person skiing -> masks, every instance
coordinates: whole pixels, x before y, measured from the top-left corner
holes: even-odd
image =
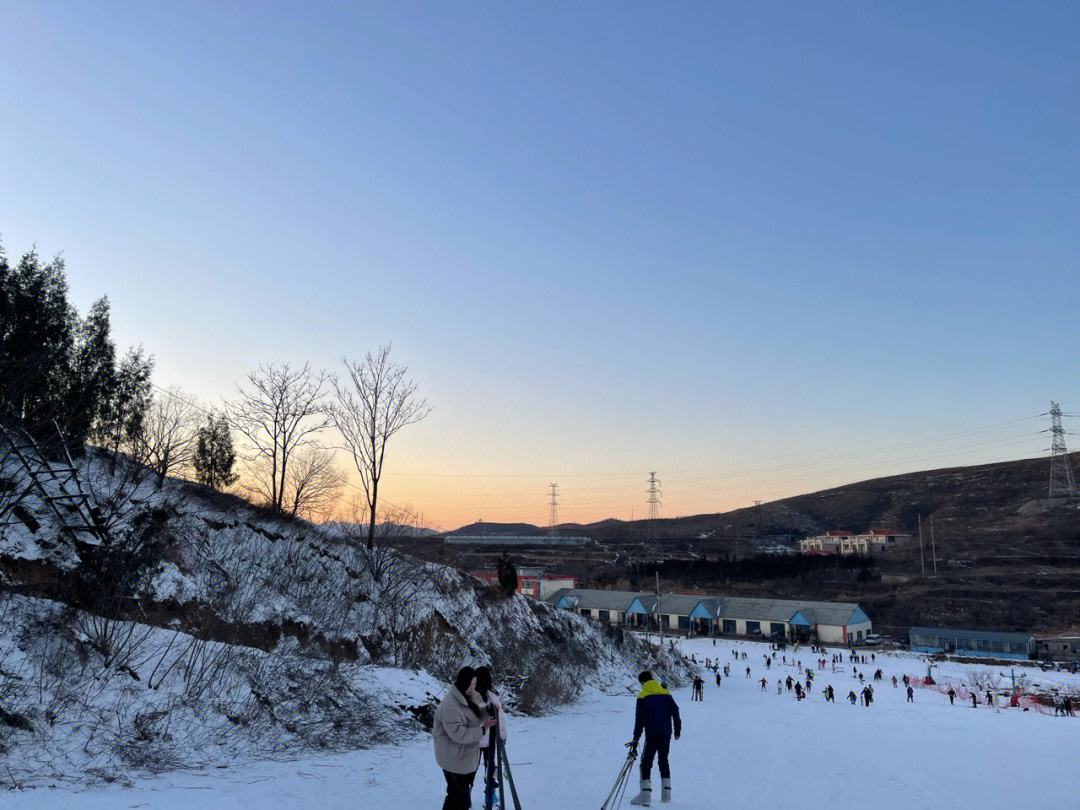
[[[783,685],[782,681],[778,678],[777,685],[777,695],[782,694],[783,690]]]
[[[500,694],[493,688],[493,676],[487,665],[476,668],[476,692],[481,700],[480,708],[497,721],[499,739],[505,742],[507,738],[507,721],[502,707]],[[484,798],[484,810],[491,810],[495,801],[496,775],[496,756],[497,744],[490,729],[485,729],[480,742],[480,748],[485,769]]]
[[[992,691],[988,689],[986,692],[986,702],[989,708],[993,708],[995,705],[994,701],[994,697]]]
[[[907,702],[913,703],[913,699],[914,693],[913,687],[909,685],[906,690],[907,698]]]
[[[480,699],[476,692],[476,673],[471,667],[464,667],[458,673],[452,685],[435,711],[432,731],[436,763],[443,770],[446,783],[446,795],[442,810],[468,810],[471,806],[471,790],[480,761],[480,743],[484,732],[494,726],[497,720],[488,716],[479,706]]]
[[[826,702],[830,702],[835,703],[835,696],[833,687],[831,684],[826,686],[825,690]]]
[[[767,685],[767,681],[765,677],[762,677],[760,681],[761,691],[766,691]]]
[[[745,671],[745,674],[747,678],[751,678],[751,668],[748,666]]]
[[[848,699],[851,705],[854,706],[857,704],[858,699],[856,694],[854,690],[849,691]]]
[[[978,702],[977,693],[973,691],[971,694],[972,706],[973,708],[977,708]]]
[[[955,690],[951,687],[947,690],[947,695],[950,701],[950,705],[954,705],[956,694]]]
[[[651,774],[653,758],[657,758],[662,784],[661,801],[668,802],[671,798],[671,787],[668,757],[671,738],[678,740],[681,734],[681,720],[678,707],[670,692],[654,679],[650,671],[642,671],[638,678],[642,687],[637,696],[633,737],[630,746],[636,752],[639,740],[644,732],[645,744],[640,764],[640,790],[638,795],[631,800],[630,805],[649,807],[651,803]]]
[[[893,674],[891,681],[892,679],[892,684],[894,688],[898,688],[898,681],[897,677]]]
[[[716,686],[719,687],[721,686],[721,676],[719,670],[717,670],[715,674],[715,678]]]

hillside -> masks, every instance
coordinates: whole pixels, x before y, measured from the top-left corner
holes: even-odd
[[[1024,630],[1056,630],[1075,626],[1080,615],[1080,501],[1046,501],[1048,459],[1035,459],[916,472],[859,482],[734,511],[661,520],[654,528],[656,539],[648,540],[648,522],[605,521],[560,527],[567,533],[582,533],[600,540],[605,547],[590,558],[562,558],[557,566],[590,582],[636,586],[640,565],[665,561],[662,572],[675,589],[718,589],[734,593],[798,594],[804,597],[855,599],[864,603],[880,626],[900,628],[916,623],[945,624]],[[920,514],[923,520],[927,577],[923,580],[918,542],[876,559],[865,575],[834,569],[793,571],[777,578],[702,564],[701,558],[747,557],[758,547],[779,543],[791,546],[798,538],[829,529],[865,530],[876,526],[916,532]],[[1080,469],[1080,452],[1070,456],[1075,469]],[[934,528],[934,548],[929,544],[931,520]],[[531,561],[552,563],[539,553]],[[933,551],[937,557],[937,577],[933,576]]]
[[[671,654],[658,655],[635,638],[519,596],[504,598],[453,568],[422,562],[389,548],[368,552],[355,542],[187,482],[168,479],[160,489],[143,468],[122,460],[114,472],[103,455],[90,451],[70,477],[60,464],[39,459],[38,486],[10,455],[0,452],[0,486],[6,518],[0,526],[0,751],[6,755],[8,782],[25,785],[60,779],[121,781],[134,771],[158,771],[317,749],[337,750],[370,746],[422,733],[448,678],[463,664],[491,664],[515,711],[536,714],[577,699],[584,689],[619,686],[643,665],[659,667],[675,684],[685,681],[686,665]]]

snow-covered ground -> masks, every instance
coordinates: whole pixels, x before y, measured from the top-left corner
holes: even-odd
[[[684,722],[683,738],[672,745],[673,808],[805,808],[903,810],[914,808],[1080,808],[1080,779],[1076,768],[1080,745],[1080,721],[1015,708],[993,709],[960,701],[950,707],[946,696],[930,688],[916,689],[914,703],[907,703],[904,688],[892,688],[891,675],[925,676],[925,658],[906,654],[880,654],[876,663],[858,667],[869,677],[880,666],[885,675],[870,709],[846,703],[848,689],[860,690],[848,662],[838,671],[818,671],[811,698],[799,704],[791,693],[776,694],[776,679],[798,674],[795,667],[778,665],[765,672],[762,661],[768,644],[696,640],[682,643],[702,663],[707,656],[732,665],[732,675],[718,688],[709,672],[703,702],[690,702],[690,689],[676,691]],[[77,792],[64,788],[9,793],[2,798],[4,808],[43,810],[138,808],[313,808],[387,808],[417,810],[440,807],[443,783],[427,739],[413,739],[399,746],[288,761],[234,762],[198,773],[175,773],[139,780],[130,788],[110,787]],[[508,749],[523,806],[529,810],[599,807],[626,755],[623,745],[631,735],[634,705],[629,683],[624,694],[591,693],[584,701],[542,719],[513,718]],[[934,670],[935,679],[949,678],[956,685],[996,680],[1003,689],[1009,683],[999,666],[949,664]],[[1080,677],[1023,668],[1033,681],[1080,691]],[[826,705],[821,692],[826,684],[834,685],[838,702]],[[803,664],[812,666],[816,655],[804,648],[797,653]],[[747,652],[747,663],[734,664],[733,649]],[[758,679],[768,677],[768,690],[762,693]],[[474,807],[479,807],[479,788],[474,789]]]

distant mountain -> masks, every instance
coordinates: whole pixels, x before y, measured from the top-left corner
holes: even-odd
[[[646,521],[605,520],[585,525],[560,525],[560,533],[589,535],[604,545],[597,553],[577,558],[559,557],[559,571],[577,575],[586,583],[639,588],[632,562],[670,561],[662,573],[672,588],[749,595],[789,596],[860,601],[884,632],[902,632],[912,624],[965,626],[1014,630],[1066,630],[1080,625],[1080,498],[1048,499],[1049,459],[1043,458],[915,472],[863,481],[737,510],[659,520],[654,527]],[[831,529],[862,531],[877,527],[904,530],[916,536],[921,516],[924,539],[873,557],[872,568],[862,579],[839,571],[799,571],[781,577],[731,578],[723,574],[715,561],[747,556],[767,547],[794,546],[799,538]],[[484,524],[487,533],[522,531],[522,524]],[[1074,470],[1080,470],[1080,452],[1070,455]],[[526,561],[546,563],[540,555]]]
[[[528,523],[497,523],[478,521],[447,533],[447,535],[478,535],[482,536],[493,535],[522,535],[527,536],[544,534],[547,530]]]
[[[927,522],[932,514],[939,526],[962,532],[999,531],[1002,524],[1019,517],[1019,524],[1039,523],[1039,516],[1055,512],[1046,508],[1049,461],[1045,457],[975,466],[938,469],[872,479],[730,511],[662,519],[656,522],[654,534],[667,539],[693,539],[704,533],[715,539],[760,533],[788,535],[795,538],[831,529],[865,530],[874,527],[916,531],[919,515]],[[560,524],[559,532],[584,534],[600,540],[639,540],[650,527],[648,520],[626,521],[610,518],[587,524]],[[528,523],[484,523],[462,527],[451,534],[540,534],[545,530]],[[1080,452],[1070,456],[1074,469],[1080,470]]]

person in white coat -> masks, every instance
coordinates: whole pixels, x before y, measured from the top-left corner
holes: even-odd
[[[501,696],[493,687],[493,678],[490,669],[484,665],[476,669],[476,693],[480,700],[480,708],[484,710],[488,716],[496,720],[499,737],[504,743],[507,739],[507,719],[501,701]],[[494,807],[496,799],[496,753],[497,743],[493,736],[493,729],[485,729],[480,742],[480,748],[485,770],[484,809],[489,810]]]
[[[436,762],[444,773],[446,784],[446,796],[442,810],[468,810],[471,806],[471,790],[480,759],[480,742],[485,732],[497,722],[478,706],[480,699],[475,690],[477,676],[471,667],[463,667],[436,710],[432,732]]]

